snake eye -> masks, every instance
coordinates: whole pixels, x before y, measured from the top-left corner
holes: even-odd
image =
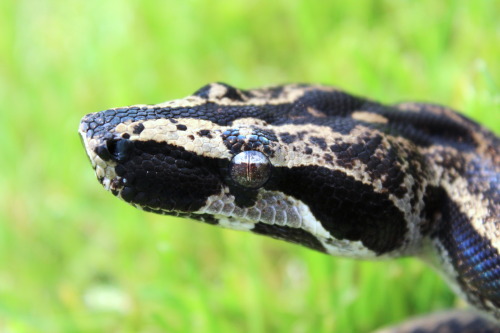
[[[232,180],[241,186],[254,189],[261,187],[267,182],[270,177],[271,171],[271,164],[268,158],[263,153],[256,151],[244,151],[234,156],[229,167],[229,172]]]

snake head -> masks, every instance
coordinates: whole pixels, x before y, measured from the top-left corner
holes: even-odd
[[[111,109],[86,115],[81,121],[79,132],[98,179],[107,190],[135,207],[160,214],[184,216],[233,229],[245,230],[301,244],[322,252],[360,257],[378,256],[411,246],[406,221],[414,216],[405,216],[403,196],[412,196],[405,190],[412,185],[404,176],[404,150],[393,146],[380,131],[373,130],[373,126],[379,126],[387,120],[382,115],[372,114],[373,123],[362,124],[349,114],[350,109],[363,108],[363,101],[329,87],[298,85],[291,85],[245,91],[217,82],[206,86],[186,98],[154,105],[138,105]],[[384,187],[393,187],[394,194],[389,193]],[[421,212],[416,209],[411,214],[417,215]],[[394,183],[382,184],[393,179]],[[375,105],[367,101],[367,107]]]
[[[79,130],[85,149],[100,183],[115,196],[142,210],[168,215],[183,216],[233,229],[247,230],[280,238],[286,238],[321,251],[326,251],[316,237],[322,231],[311,223],[311,213],[308,207],[292,197],[266,187],[272,186],[280,172],[278,166],[286,162],[282,157],[289,152],[281,146],[277,137],[271,132],[266,130],[266,121],[249,116],[229,121],[226,114],[220,112],[219,105],[215,111],[211,100],[224,98],[219,89],[219,96],[204,96],[207,90],[202,88],[195,96],[157,106],[136,106],[112,109],[86,115],[81,122]],[[231,91],[230,96],[237,99],[236,92]]]

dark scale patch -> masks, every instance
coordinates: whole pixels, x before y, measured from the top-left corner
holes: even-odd
[[[176,124],[177,130],[181,131],[185,131],[187,130],[187,126],[183,124],[178,124],[177,126]]]
[[[381,162],[381,158],[375,155],[375,152],[382,142],[382,138],[379,134],[373,137],[358,137],[359,143],[350,144],[341,141],[329,147],[331,151],[335,153],[336,157],[336,161],[340,166],[351,167],[353,160],[359,160],[368,167],[369,172],[379,172],[378,177],[380,177],[380,172],[384,168],[379,166]]]
[[[410,201],[410,205],[412,208],[412,212],[415,213],[416,211],[417,206],[419,198],[417,194],[418,194],[419,188],[420,185],[416,182],[412,184],[412,185],[410,193],[412,194]]]
[[[188,135],[188,137],[190,140],[194,140],[196,138],[192,135]]]
[[[237,89],[234,87],[222,83],[221,85],[224,85],[226,88],[226,92],[220,97],[223,98],[228,98],[235,101],[242,101],[244,100],[238,89]]]
[[[361,110],[372,111],[377,111],[381,108],[383,108],[380,104],[339,91],[310,90],[295,102],[295,109],[293,114],[298,111],[303,112],[304,108],[310,107],[322,112],[328,116],[346,117],[355,111]]]
[[[287,132],[282,132],[284,133],[280,133],[280,138],[283,143],[287,144],[291,144],[297,141],[297,139],[298,139],[296,135],[291,134]]]
[[[304,166],[306,167],[283,168],[275,168],[271,180],[265,185],[265,189],[281,191],[302,201],[309,206],[313,214],[336,239],[359,240],[368,248],[379,254],[386,253],[398,249],[403,243],[405,236],[408,231],[404,215],[393,203],[386,194],[376,193],[371,186],[362,183],[339,171],[333,171],[326,168],[314,166]]]
[[[280,96],[283,92],[283,86],[275,86],[277,87],[273,87],[269,88],[270,96],[272,98],[276,98]]]
[[[415,103],[414,106],[419,108],[419,112],[413,112],[409,111],[405,112],[387,107],[383,114],[389,121],[389,127],[391,134],[406,137],[416,144],[423,146],[429,146],[433,144],[450,145],[465,150],[471,150],[476,148],[477,144],[472,133],[481,131],[481,128],[474,122],[464,117],[459,115],[461,119],[465,120],[465,124],[457,121],[454,119],[442,114],[436,114],[431,110],[442,109],[446,108],[430,104],[419,104]]]
[[[396,147],[391,147],[387,153],[381,161],[377,168],[373,172],[374,176],[378,178],[385,174],[386,176],[385,180],[382,183],[383,187],[387,189],[391,193],[395,195],[396,197],[401,198],[407,193],[408,189],[404,186],[403,182],[405,177],[405,174],[401,168],[402,162],[400,156],[400,151],[395,148]]]
[[[230,192],[235,198],[235,204],[240,207],[245,208],[251,207],[255,204],[257,200],[258,190],[252,189],[244,188],[236,184],[231,180],[227,180],[226,183],[229,186]]]
[[[269,236],[273,238],[279,239],[305,246],[318,251],[326,253],[326,250],[318,239],[314,236],[306,231],[302,229],[288,227],[284,226],[270,225],[263,223],[256,223],[254,227],[251,231],[258,234]]]
[[[445,200],[446,194],[443,188],[439,187],[431,186],[426,186],[423,197],[424,209],[420,213],[420,217],[423,222],[420,226],[420,232],[424,237],[437,229],[438,225],[442,218],[442,205]]]
[[[458,283],[471,294],[472,302],[476,297],[484,309],[487,301],[491,302],[495,307],[500,308],[500,255],[496,249],[492,245],[490,240],[483,237],[474,229],[470,220],[460,210],[457,204],[452,201],[449,197],[444,196],[441,207],[442,219],[438,230],[432,236],[438,238],[445,248],[458,275]]]
[[[219,193],[221,188],[221,182],[217,160],[199,156],[186,151],[182,148],[152,141],[136,141],[133,150],[128,159],[119,163],[115,169],[127,181],[121,192],[121,196],[125,201],[155,210],[176,210],[184,212],[196,211],[204,205],[208,196]]]
[[[304,150],[304,153],[308,155],[311,155],[313,152],[312,148],[308,147],[307,146]]]
[[[258,136],[260,138],[264,138],[269,141],[278,141],[276,134],[272,130],[268,129],[255,128],[253,131],[253,134]]]
[[[314,144],[320,147],[321,150],[325,151],[327,149],[327,145],[325,139],[320,137],[310,137],[310,141]]]
[[[200,88],[195,92],[194,91],[193,96],[197,96],[206,99],[208,99],[210,91],[212,87],[211,83],[206,85]]]
[[[245,136],[240,135],[239,133],[239,129],[229,129],[231,130],[227,130],[222,133],[222,137],[224,145],[234,154],[239,154],[242,150],[243,145],[245,142]]]
[[[305,138],[305,136],[309,133],[306,131],[301,131],[297,133],[299,140],[303,141]]]
[[[212,138],[212,135],[210,130],[200,130],[199,132],[198,130],[198,135],[202,137]]]
[[[214,96],[219,99],[226,98],[228,98],[232,100],[241,102],[243,99],[242,95],[238,89],[234,87],[224,83],[218,83],[214,84],[209,84],[201,88],[192,95],[198,96],[202,98],[209,99],[211,92],[211,91],[214,87],[215,86],[219,86],[217,89],[221,89],[219,87],[222,86],[225,88],[224,93],[218,96]]]
[[[131,156],[134,146],[134,141],[126,139],[111,139],[107,141],[94,149],[96,154],[106,161],[113,160],[119,162],[127,160]]]
[[[234,154],[237,154],[243,151],[252,150],[261,150],[269,156],[273,156],[273,153],[270,147],[270,140],[264,135],[262,131],[256,131],[252,134],[247,136],[240,135],[239,129],[231,129],[223,132],[222,137],[224,145]],[[273,138],[277,140],[275,136]]]
[[[140,124],[135,125],[133,131],[134,134],[139,134],[143,131],[145,127],[144,127],[143,123],[138,123]]]
[[[94,151],[102,160],[107,161],[111,160],[112,157],[106,145],[100,145],[94,149]]]

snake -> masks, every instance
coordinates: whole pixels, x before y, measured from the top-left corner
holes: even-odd
[[[244,90],[224,83],[210,83],[187,97],[156,104],[140,104],[87,114],[80,122],[79,132],[98,181],[115,196],[144,211],[187,218],[231,229],[247,231],[301,245],[330,255],[366,259],[384,259],[412,256],[422,259],[440,272],[451,288],[486,319],[481,325],[500,325],[500,138],[483,126],[447,107],[428,103],[406,102],[387,105],[325,85],[291,84]]]

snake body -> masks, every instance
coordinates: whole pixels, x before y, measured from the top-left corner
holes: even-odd
[[[212,83],[185,98],[154,105],[138,105],[111,109],[86,115],[81,122],[79,131],[99,181],[114,195],[143,210],[168,215],[182,216],[233,229],[250,231],[302,245],[331,255],[361,258],[389,258],[410,255],[421,257],[441,271],[454,290],[475,307],[496,321],[500,320],[500,139],[487,129],[448,108],[432,104],[412,103],[385,105],[326,86],[296,84],[249,90],[241,90],[222,83]]]

